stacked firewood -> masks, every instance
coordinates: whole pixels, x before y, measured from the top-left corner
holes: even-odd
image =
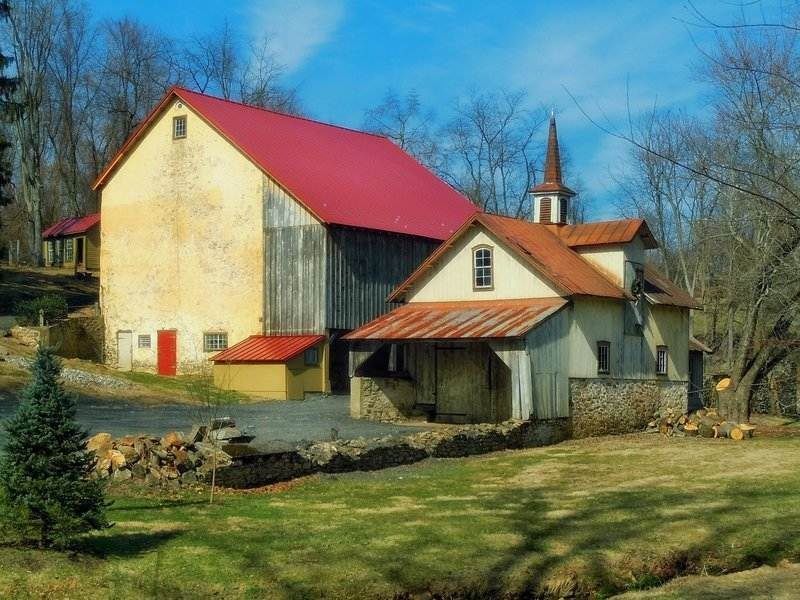
[[[654,419],[648,423],[647,432],[659,433],[665,436],[697,436],[709,438],[727,438],[735,440],[740,440],[752,437],[755,427],[747,423],[737,423],[726,420],[718,414],[715,408],[709,408],[686,414],[682,414],[672,409],[668,409],[663,413],[656,414]]]

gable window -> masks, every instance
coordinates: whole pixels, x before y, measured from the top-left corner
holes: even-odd
[[[228,346],[228,334],[225,332],[209,332],[204,334],[204,352],[212,352],[226,349]]]
[[[473,285],[476,290],[485,289],[493,289],[493,255],[492,248],[485,246],[481,246],[473,249]]]
[[[173,118],[173,139],[181,139],[186,137],[187,133],[187,125],[186,116],[177,116]]]
[[[74,239],[66,239],[64,243],[64,259],[66,262],[70,262],[73,260],[74,244]]]
[[[138,348],[151,348],[151,337],[148,333],[143,335],[138,335]]]
[[[667,375],[668,371],[668,346],[657,346],[656,361],[656,375]]]
[[[610,342],[606,341],[597,341],[597,374],[606,375],[610,373]]]
[[[319,364],[319,351],[318,347],[312,347],[305,350],[304,355],[304,364],[307,366],[315,366]]]

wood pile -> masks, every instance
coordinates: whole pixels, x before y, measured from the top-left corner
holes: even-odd
[[[649,422],[646,431],[650,433],[659,433],[667,437],[674,436],[698,436],[708,438],[725,438],[739,440],[752,437],[755,427],[747,423],[738,423],[727,421],[712,407],[687,414],[682,414],[672,409],[654,415],[655,419]]]

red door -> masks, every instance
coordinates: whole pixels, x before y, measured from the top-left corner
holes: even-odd
[[[157,333],[157,366],[159,375],[173,376],[176,375],[177,356],[177,332],[174,330],[159,330]]]

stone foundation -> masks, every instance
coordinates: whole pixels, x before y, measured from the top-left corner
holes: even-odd
[[[422,414],[414,410],[415,400],[414,382],[409,379],[381,377],[352,377],[351,382],[351,389],[350,412],[352,417],[385,422],[397,422],[406,420]]]
[[[686,412],[688,397],[688,383],[662,380],[577,379],[570,379],[570,409],[573,437],[578,438],[600,435],[628,433],[644,430],[657,413],[672,409],[681,414]]]

